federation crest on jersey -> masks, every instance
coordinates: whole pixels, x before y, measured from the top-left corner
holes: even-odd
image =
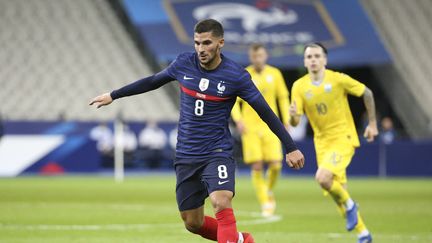
[[[329,93],[329,91],[330,93],[332,89],[332,85],[330,84],[325,84],[324,87],[325,92]]]
[[[268,83],[272,83],[273,81],[273,76],[269,75],[267,77],[266,75],[266,80]]]
[[[204,78],[201,78],[200,82],[199,83],[199,89],[202,91],[204,91],[208,89],[209,84],[209,80]]]
[[[306,91],[305,94],[306,99],[311,99],[313,95],[312,90],[311,91],[310,89]]]
[[[222,84],[226,83],[224,81],[220,81],[217,86],[218,91],[216,92],[219,94],[223,94],[224,90],[225,92],[226,86]]]

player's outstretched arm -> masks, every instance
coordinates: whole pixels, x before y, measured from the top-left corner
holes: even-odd
[[[119,89],[115,90],[110,93],[107,93],[97,96],[88,104],[91,105],[95,104],[97,108],[107,105],[112,104],[113,100],[118,99],[124,97],[135,95],[147,92],[158,88],[169,82],[174,80],[168,73],[166,70],[164,70],[156,74],[142,79],[129,84]]]
[[[368,142],[370,142],[374,141],[374,137],[378,135],[378,131],[376,117],[376,111],[374,99],[372,91],[369,88],[365,87],[365,90],[363,96],[364,103],[368,114],[368,118],[369,122],[365,130],[364,135]]]

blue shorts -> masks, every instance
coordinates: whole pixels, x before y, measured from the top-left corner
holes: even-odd
[[[176,184],[176,196],[178,207],[180,211],[188,210],[198,208],[204,205],[204,201],[212,191],[227,190],[235,193],[235,174],[236,164],[233,158],[229,157],[215,157],[213,158],[185,159],[176,159],[174,163],[176,174],[177,183]]]

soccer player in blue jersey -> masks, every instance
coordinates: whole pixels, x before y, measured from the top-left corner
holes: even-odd
[[[185,225],[186,229],[207,239],[224,243],[231,242],[254,242],[252,235],[238,232],[235,218],[231,203],[235,193],[235,170],[236,166],[232,156],[233,145],[228,125],[231,110],[238,96],[250,104],[282,142],[286,151],[286,161],[291,168],[298,169],[302,168],[304,164],[303,154],[299,151],[277,116],[273,112],[251,80],[250,76],[245,69],[220,53],[224,44],[222,24],[212,19],[206,19],[197,23],[194,30],[195,53],[184,53],[179,55],[167,68],[156,74],[140,80],[108,93],[96,97],[89,103],[98,107],[110,104],[113,100],[124,97],[148,92],[174,80],[178,81],[181,89],[180,102],[180,116],[178,128],[178,140],[174,165],[177,179],[176,188],[176,196],[179,210]],[[210,197],[216,218],[204,215],[204,199]]]

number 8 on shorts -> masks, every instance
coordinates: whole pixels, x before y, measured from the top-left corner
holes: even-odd
[[[227,167],[224,165],[219,165],[218,168],[218,175],[220,179],[226,179],[228,176]]]

